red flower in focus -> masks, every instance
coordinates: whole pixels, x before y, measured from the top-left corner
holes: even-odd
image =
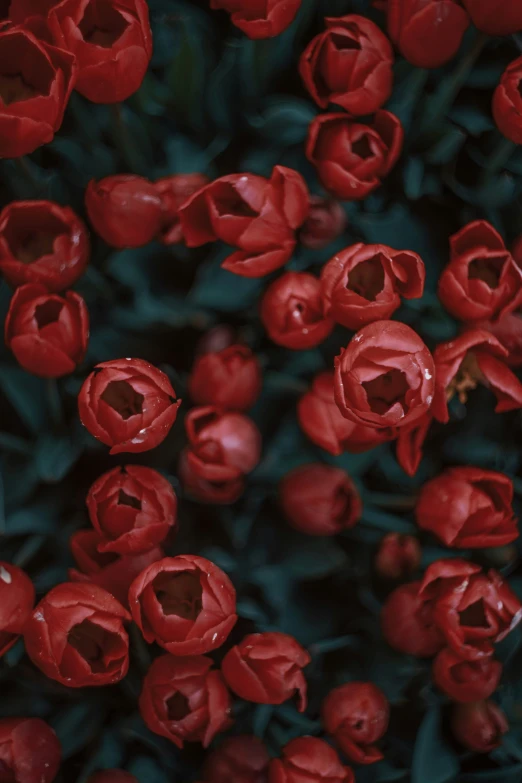
[[[522,56],[515,60],[506,68],[494,93],[492,106],[493,116],[498,127],[502,134],[513,142],[518,145],[522,144],[522,96],[519,90],[519,85],[522,80]]]
[[[301,0],[210,0],[210,9],[222,9],[230,13],[232,23],[252,39],[262,39],[275,37],[285,30],[293,21],[301,5]]]
[[[352,14],[339,18],[325,18],[326,31],[315,37],[301,55],[299,70],[305,85],[312,97],[321,108],[326,109],[331,102],[340,106],[350,114],[355,116],[371,114],[379,109],[391,95],[393,79],[392,67],[394,58],[392,47],[388,39],[372,21],[360,15]]]
[[[422,259],[413,251],[397,251],[385,245],[366,245],[359,243],[340,251],[324,266],[321,274],[323,299],[325,312],[338,323],[355,330],[373,321],[390,318],[401,304],[401,296],[407,299],[420,298],[423,294],[425,275],[425,268]]]
[[[70,687],[101,686],[119,682],[127,673],[129,662],[129,640],[123,624],[130,618],[127,612],[115,598],[103,589],[93,584],[64,583],[53,588],[39,603],[25,626],[24,635],[26,651],[34,664],[48,677]]]
[[[504,35],[511,35],[522,30],[522,6],[509,0],[462,0],[464,6],[468,12],[474,25],[481,31],[493,36]]]
[[[469,17],[458,0],[388,0],[387,6],[388,34],[403,56],[411,63],[420,68],[437,68],[454,58],[460,46],[463,36],[469,25]]]
[[[269,759],[267,751],[262,741],[254,736],[240,735],[226,738],[218,748],[207,756],[204,767],[204,777],[207,783],[246,783],[267,783],[267,778]]]
[[[321,536],[334,535],[351,528],[359,521],[362,511],[362,504],[356,488],[349,475],[342,469],[320,463],[299,466],[286,474],[281,482],[279,491],[281,504],[286,518],[291,526],[302,533]]]
[[[92,776],[91,775],[86,783],[139,783],[135,777],[129,773],[123,770],[113,769],[96,772]]]
[[[493,655],[493,644],[505,638],[522,619],[522,604],[499,574],[493,570],[483,574],[479,566],[460,559],[443,559],[434,562],[427,569],[419,591],[420,599],[433,603],[433,615],[450,648],[464,660],[478,660]]]
[[[199,173],[173,175],[157,180],[154,186],[162,201],[163,209],[162,226],[158,238],[165,245],[179,244],[185,242],[179,216],[179,208],[192,195],[210,182],[208,177]]]
[[[205,406],[214,406],[219,409],[228,410],[244,411],[252,407],[260,394],[262,383],[261,369],[257,358],[247,346],[235,344],[220,351],[207,353],[197,359],[193,367],[189,381],[189,393],[195,404]]]
[[[320,281],[312,275],[304,272],[286,272],[269,286],[261,301],[260,313],[263,324],[269,336],[276,344],[296,350],[302,350],[317,346],[327,338],[333,328],[333,320],[325,316]]]
[[[133,175],[117,175],[104,178],[98,182],[91,180],[85,192],[85,206],[90,220],[95,230],[107,244],[117,248],[136,247],[145,245],[152,241],[161,230],[163,218],[162,200],[154,185],[146,179]]]
[[[84,272],[89,259],[90,247],[88,234],[85,224],[69,207],[63,207],[51,201],[17,201],[6,206],[0,215],[0,270],[9,284],[14,287],[30,283],[38,283],[44,285],[48,292],[58,292],[72,285]]]
[[[149,644],[155,642],[174,655],[182,656],[202,654],[218,648],[224,643],[236,622],[236,594],[232,584],[224,572],[205,558],[191,555],[183,555],[172,558],[165,558],[146,568],[136,579],[130,588],[129,599],[132,616]]]
[[[6,783],[52,783],[59,771],[62,755],[60,742],[52,728],[44,721],[39,718],[5,718],[0,720],[0,772]]]
[[[13,295],[5,323],[5,343],[13,352],[20,365],[29,372],[42,377],[53,378],[72,373],[83,359],[86,351],[89,334],[89,318],[86,305],[81,296],[69,290],[63,297],[57,294],[49,294],[42,284],[28,284],[18,288]]]
[[[123,467],[118,467],[102,475],[90,488],[86,501],[91,523],[103,539],[97,547],[101,553],[111,552],[124,555],[140,554],[147,552],[163,542],[168,535],[176,529],[177,507],[177,499],[169,481],[156,471],[144,466],[130,465]]]
[[[297,695],[299,712],[303,712],[306,707],[306,699],[307,685],[302,670],[311,660],[310,656],[292,636],[277,632],[268,632],[248,635],[228,652],[222,662],[222,672],[226,682],[233,692],[241,698],[259,704],[280,704]]]
[[[343,200],[357,200],[364,199],[381,184],[381,179],[387,175],[395,164],[401,152],[403,141],[403,130],[399,119],[389,112],[380,109],[369,124],[357,122],[345,114],[320,114],[312,122],[309,129],[306,147],[306,156],[314,165],[324,187],[335,196]]]
[[[186,244],[190,247],[200,246],[218,239],[237,248],[223,263],[223,268],[241,276],[256,278],[269,274],[284,265],[291,258],[296,242],[295,232],[307,218],[309,207],[308,190],[302,177],[294,170],[276,165],[270,179],[251,174],[232,174],[216,180],[198,191],[183,204],[179,210],[181,225]]]
[[[373,744],[380,739],[388,728],[389,716],[389,704],[383,692],[371,682],[351,682],[334,689],[328,694],[322,705],[322,717],[326,732],[333,737],[343,753],[353,762],[361,764],[371,764],[382,759],[384,754]]]
[[[453,709],[451,720],[451,728],[456,739],[469,750],[480,753],[489,753],[501,744],[503,735],[508,731],[509,727],[506,717],[496,704],[490,701],[481,701],[467,704],[456,704]]]
[[[102,588],[111,594],[124,606],[128,609],[128,595],[130,586],[136,577],[149,565],[163,558],[164,554],[161,548],[157,547],[143,554],[122,556],[112,553],[101,553],[98,548],[107,542],[94,530],[82,530],[74,533],[70,540],[70,546],[72,554],[80,570],[74,569],[69,569],[68,576],[71,582],[92,583]]]
[[[433,416],[430,410],[410,425],[399,429],[397,439],[396,454],[397,460],[404,471],[410,476],[414,476],[417,471],[423,456],[423,449],[424,443],[433,420]]]
[[[0,26],[0,48],[2,55],[0,66],[0,158],[15,158],[31,153],[38,147],[51,141],[61,126],[65,109],[76,78],[75,58],[68,52],[37,39],[29,30],[21,27]]]
[[[66,0],[57,5],[50,13],[48,23],[54,37],[61,46],[74,54],[78,67],[78,75],[75,87],[84,97],[96,103],[118,103],[125,100],[138,90],[146,73],[152,54],[152,36],[149,21],[148,5],[146,0],[90,0],[81,4],[82,14],[78,20],[78,0]]]
[[[191,490],[198,496],[197,487],[199,478],[205,483],[200,486],[205,487],[207,483],[214,486],[219,496],[219,489],[225,489],[226,502],[232,502],[242,492],[243,476],[253,470],[259,462],[261,447],[261,436],[254,422],[243,414],[232,412],[222,412],[212,407],[193,408],[186,416],[185,423],[189,444],[182,457],[182,477],[184,482],[188,481]],[[209,499],[203,492],[202,500]],[[195,480],[191,481],[192,475]]]
[[[435,534],[446,546],[460,548],[476,548],[502,546],[515,540],[518,536],[517,520],[512,509],[513,491],[513,483],[508,477],[500,473],[473,467],[456,467],[448,470],[425,484],[422,489],[416,505],[416,518],[418,526]]]
[[[390,595],[384,604],[381,616],[381,626],[384,637],[390,646],[401,652],[418,657],[432,657],[444,647],[444,637],[435,622],[432,602],[425,600],[419,596],[420,581],[399,586]]]
[[[335,400],[343,416],[357,423],[378,428],[403,427],[416,421],[426,413],[432,403],[435,387],[435,370],[432,356],[420,337],[409,327],[402,323],[389,321],[377,321],[361,329],[335,360]]]
[[[446,424],[449,420],[448,402],[456,395],[462,404],[466,404],[469,391],[475,389],[479,383],[491,389],[497,398],[496,413],[522,408],[522,384],[504,362],[508,352],[491,333],[474,328],[466,331],[456,338],[437,347],[433,356],[436,369],[436,392],[433,407],[433,415],[439,421]]]
[[[80,419],[91,434],[103,443],[111,447],[110,453],[132,452],[136,453],[146,451],[156,447],[164,440],[176,419],[181,400],[177,400],[169,379],[163,372],[142,359],[124,358],[98,364],[84,383],[78,398]]]
[[[391,532],[384,536],[380,544],[375,560],[375,566],[379,576],[389,579],[397,580],[409,577],[419,568],[421,560],[421,546],[415,537],[394,532]]]
[[[435,658],[433,666],[433,679],[438,688],[455,701],[464,703],[477,701],[488,698],[496,689],[500,681],[502,670],[502,664],[492,658],[481,659],[474,661],[464,660],[451,649],[445,647]]]
[[[180,748],[186,742],[201,742],[206,748],[216,735],[230,727],[231,698],[220,672],[212,669],[213,661],[206,656],[178,657],[167,654],[155,659],[149,669],[145,677],[139,702],[140,713],[148,728],[155,733],[168,739]]]
[[[23,633],[26,622],[32,611],[35,597],[35,590],[31,580],[24,571],[16,566],[6,562],[0,561],[0,659],[15,644],[19,637]]]
[[[503,239],[493,227],[485,221],[480,220],[468,224],[450,238],[451,254],[450,262],[443,271],[439,280],[438,295],[445,308],[455,317],[464,321],[476,321],[480,319],[497,319],[514,309],[520,297],[520,290],[522,286],[522,271],[505,247]]]
[[[283,748],[281,758],[271,760],[269,770],[269,783],[332,783],[355,783],[355,778],[352,770],[348,767],[342,765],[336,752],[332,747],[322,740],[314,737],[304,736],[291,741]]]
[[[490,332],[499,341],[502,346],[509,354],[502,359],[508,365],[514,367],[520,367],[522,364],[522,314],[519,312],[504,315],[498,321],[492,322],[482,322],[475,324],[478,329]]]
[[[353,453],[358,453],[366,451],[390,439],[390,435],[383,430],[378,430],[360,425],[348,420],[341,414],[334,397],[334,373],[324,372],[316,376],[309,391],[304,394],[300,399],[297,406],[297,416],[301,428],[310,439],[314,443],[330,453],[337,456],[346,451]]]
[[[325,247],[340,236],[346,227],[347,219],[345,211],[339,202],[332,199],[318,196],[311,196],[308,216],[299,233],[299,240],[304,247],[315,250]]]

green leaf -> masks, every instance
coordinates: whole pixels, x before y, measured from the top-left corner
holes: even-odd
[[[441,716],[439,707],[431,707],[427,712],[419,729],[415,745],[412,766],[412,783],[449,783],[456,780],[459,773],[459,765],[457,756],[447,744],[441,732]]]

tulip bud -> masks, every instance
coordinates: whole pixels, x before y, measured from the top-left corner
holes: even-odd
[[[494,119],[501,133],[517,145],[522,144],[522,97],[519,90],[519,85],[522,80],[522,57],[519,57],[508,66],[502,75],[501,80],[494,93],[492,107]]]
[[[352,769],[342,765],[336,752],[332,747],[322,740],[312,737],[304,736],[291,741],[283,748],[281,758],[271,760],[269,770],[269,783],[302,783],[302,781],[309,781],[315,783],[355,783],[355,779]]]
[[[459,702],[473,702],[490,697],[498,686],[502,672],[502,664],[491,657],[473,661],[463,660],[460,656],[450,649],[445,647],[435,658],[433,666],[433,678],[436,685],[453,700]]]
[[[334,737],[341,750],[351,761],[361,764],[371,764],[382,759],[383,755],[374,743],[378,741],[387,730],[389,718],[389,703],[382,691],[371,682],[351,682],[332,690],[323,702],[322,711],[325,730]]]
[[[396,580],[408,578],[419,568],[421,560],[421,548],[417,539],[412,536],[392,532],[383,537],[375,559],[375,567],[380,576],[387,579]]]
[[[451,727],[456,740],[469,750],[479,753],[488,753],[500,745],[502,741],[502,736],[508,731],[509,727],[506,717],[496,704],[490,701],[479,701],[466,704],[456,704],[453,709],[451,720]]]
[[[397,587],[387,599],[383,607],[381,615],[381,625],[383,636],[391,647],[401,652],[418,657],[433,657],[444,645],[444,638],[433,617],[433,607],[431,603],[422,599],[418,594],[422,582],[414,582]]]
[[[0,720],[0,779],[10,783],[52,783],[58,773],[61,760],[61,748],[60,743],[55,733],[47,723],[37,718],[6,718]]]
[[[263,742],[255,736],[241,735],[226,738],[219,747],[207,756],[204,767],[204,778],[207,783],[267,783],[269,756]]]
[[[260,365],[256,357],[247,346],[239,345],[234,345],[217,352],[207,353],[196,360],[189,381],[189,392],[192,399],[197,405],[210,405],[223,410],[243,411],[252,407],[260,393],[262,381]]]
[[[208,177],[199,173],[174,175],[160,179],[155,182],[155,188],[162,201],[163,209],[162,227],[158,238],[164,245],[183,244],[184,238],[179,216],[179,209],[184,202],[197,191],[209,183]]]
[[[299,238],[302,245],[307,248],[317,250],[325,247],[339,237],[344,231],[347,221],[346,213],[340,203],[332,199],[315,196],[311,196],[309,214],[300,231]]]
[[[133,175],[117,175],[107,177],[98,182],[91,180],[85,193],[85,205],[90,220],[95,230],[107,244],[118,248],[137,247],[149,244],[161,230],[163,215],[161,198],[153,184],[144,178]]]

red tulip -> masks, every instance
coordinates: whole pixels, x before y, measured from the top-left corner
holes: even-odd
[[[325,247],[340,236],[346,227],[347,219],[345,211],[339,202],[332,199],[318,196],[311,196],[309,213],[299,233],[299,239],[302,245],[310,249],[316,250]]]
[[[463,4],[468,12],[475,27],[491,36],[504,35],[511,35],[522,30],[522,7],[517,3],[512,2],[512,0],[463,0]]]
[[[422,582],[413,582],[396,588],[387,599],[383,607],[381,618],[381,626],[384,638],[395,649],[401,652],[421,658],[434,656],[444,645],[444,637],[435,622],[432,602],[424,600],[418,593]]]
[[[192,195],[210,182],[208,177],[200,173],[172,175],[158,180],[153,184],[161,199],[163,208],[162,226],[158,239],[164,244],[168,245],[184,243],[184,238],[179,215],[179,210],[183,203]]]
[[[500,745],[502,741],[502,736],[508,731],[509,727],[506,717],[496,704],[490,701],[480,701],[468,704],[458,704],[454,706],[451,721],[451,728],[456,739],[469,750],[480,753],[488,753]]]
[[[276,37],[291,24],[301,4],[301,0],[210,0],[210,9],[222,9],[230,13],[232,23],[245,33],[250,39],[262,39]]]
[[[397,580],[409,577],[419,568],[421,560],[421,548],[417,539],[412,536],[392,532],[385,535],[381,541],[375,560],[375,566],[379,576],[389,579]]]
[[[371,682],[351,682],[334,689],[328,694],[322,705],[322,713],[324,726],[327,733],[333,736],[341,751],[352,761],[359,764],[371,764],[382,759],[383,755],[374,743],[381,739],[388,727],[389,717],[389,704],[383,692]]]
[[[522,97],[518,88],[522,77],[522,56],[515,60],[506,68],[494,93],[492,107],[494,119],[501,133],[508,139],[518,145],[522,144]]]
[[[189,392],[192,399],[197,405],[210,406],[225,410],[243,411],[252,407],[260,394],[262,382],[261,369],[257,358],[247,346],[241,345],[232,345],[220,351],[206,353],[202,356],[197,358],[192,370],[189,382]]]
[[[352,769],[342,765],[334,749],[324,741],[314,737],[305,736],[292,740],[283,748],[281,758],[271,760],[269,770],[269,783],[312,783],[355,783],[355,779]]]
[[[436,685],[454,701],[466,703],[488,698],[497,689],[502,673],[502,664],[492,658],[476,660],[464,660],[451,649],[445,648],[435,658],[433,666],[433,678]]]
[[[61,760],[61,745],[55,733],[47,723],[40,719],[27,717],[28,718],[5,718],[0,720],[0,775],[8,783],[52,783],[59,771]]]

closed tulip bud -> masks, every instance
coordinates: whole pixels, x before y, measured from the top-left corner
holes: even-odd
[[[347,219],[345,211],[339,202],[335,200],[318,196],[312,196],[310,200],[310,208],[308,216],[299,233],[299,238],[302,245],[313,250],[317,250],[327,246],[341,235],[346,227]]]
[[[129,174],[110,176],[99,181],[91,180],[85,194],[85,206],[91,223],[95,231],[110,245],[118,248],[137,247],[145,245],[152,241],[161,230],[163,215],[162,200],[154,185],[144,178]]]
[[[375,560],[375,566],[378,573],[383,578],[395,580],[408,578],[419,568],[421,560],[421,548],[417,539],[412,536],[391,532],[382,538]]]
[[[404,584],[397,588],[389,595],[384,604],[381,615],[381,627],[384,638],[391,647],[401,652],[421,658],[434,656],[444,645],[444,637],[437,625],[434,618],[434,610],[432,602],[424,600],[419,594],[421,581]]]
[[[189,382],[189,392],[192,399],[197,405],[210,405],[223,410],[243,411],[252,407],[257,399],[261,390],[262,381],[260,365],[256,357],[247,346],[239,345],[233,345],[220,351],[207,353],[197,359],[192,370]]]
[[[37,718],[5,718],[0,720],[0,779],[10,783],[52,783],[58,773],[62,756],[60,743],[55,733],[47,723]]]
[[[247,783],[267,783],[269,756],[263,742],[255,736],[240,735],[225,739],[218,748],[207,756],[204,767],[204,777],[207,783]]]
[[[522,96],[519,90],[519,85],[522,79],[522,57],[519,57],[508,66],[502,75],[501,80],[494,93],[492,107],[494,119],[501,133],[508,139],[518,145],[522,144]]]
[[[322,713],[325,730],[334,737],[336,742],[342,751],[351,761],[361,764],[370,764],[382,760],[383,754],[374,744],[382,737],[388,728],[389,716],[389,703],[382,691],[370,682],[351,682],[331,690],[323,703]]]
[[[444,648],[436,657],[433,664],[433,679],[438,688],[455,701],[465,703],[478,701],[490,697],[498,686],[502,672],[502,663],[492,658],[488,658],[472,661],[464,660],[450,648]]]
[[[496,704],[490,701],[479,701],[467,704],[458,704],[454,706],[451,718],[451,726],[453,734],[459,743],[469,750],[479,753],[489,753],[501,744],[503,735],[508,731],[509,727],[506,717]]]
[[[304,736],[291,741],[283,748],[281,758],[271,760],[269,770],[269,783],[322,783],[355,783],[355,779],[352,769],[342,765],[335,750],[324,741],[314,737]]]
[[[230,13],[232,23],[252,39],[262,39],[276,37],[291,24],[301,4],[301,0],[270,0],[260,3],[249,0],[210,0],[210,8],[215,9],[222,9]]]
[[[162,227],[158,239],[166,245],[180,244],[184,242],[184,238],[179,215],[179,209],[184,202],[197,191],[209,183],[209,177],[199,173],[192,174],[182,174],[169,176],[156,181],[154,186],[162,201],[163,210]]]
[[[473,23],[477,29],[491,36],[505,36],[514,34],[522,30],[522,7],[519,3],[515,3],[510,0],[463,0],[463,4],[470,16]]]

